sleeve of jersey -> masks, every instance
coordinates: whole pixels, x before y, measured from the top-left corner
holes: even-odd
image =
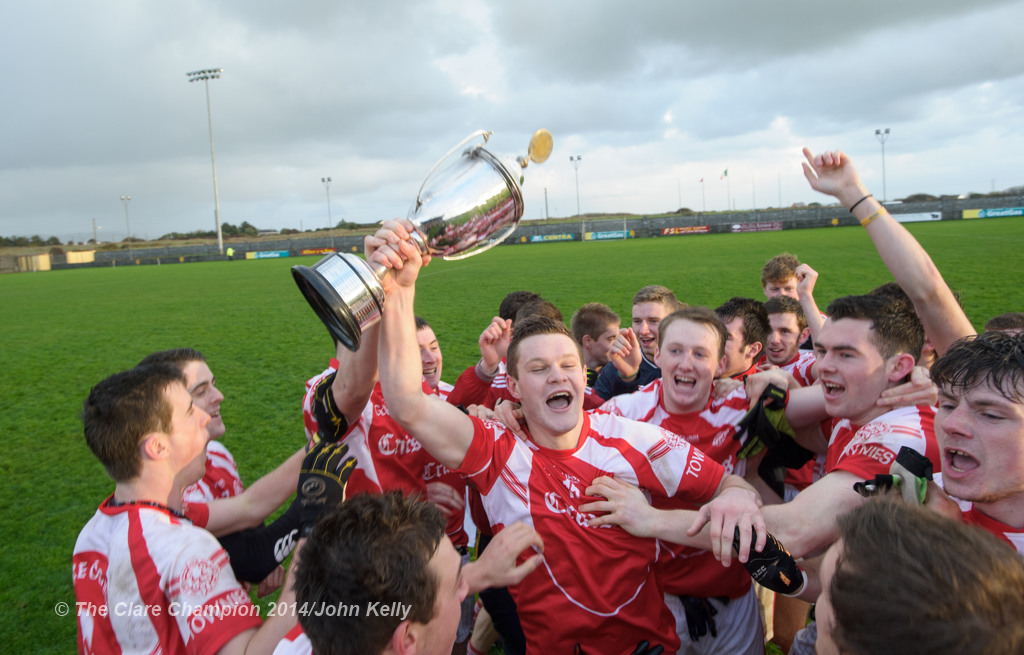
[[[204,528],[207,526],[210,512],[208,504],[203,502],[186,502],[183,503],[183,512],[188,519],[197,527]]]
[[[261,626],[259,612],[235,578],[229,564],[228,555],[210,534],[190,535],[189,544],[178,556],[168,593],[181,634],[186,636],[188,651],[203,654],[215,654],[231,639],[243,631]]]
[[[474,424],[474,434],[472,442],[461,465],[456,471],[461,474],[483,494],[488,494],[498,479],[514,445],[514,439],[504,438],[506,430],[499,424],[470,417]]]
[[[724,467],[701,451],[684,440],[660,428],[655,429],[664,436],[661,440],[648,447],[645,454],[650,464],[650,471],[669,495],[685,501],[701,504],[708,501],[713,497],[725,474]],[[652,481],[640,479],[641,486],[651,489],[659,488],[652,485]]]
[[[888,474],[900,448],[905,445],[924,454],[924,439],[912,433],[901,434],[898,427],[893,427],[891,432],[880,434],[869,439],[858,441],[848,447],[839,456],[832,470],[847,471],[865,479],[871,478],[879,474]]]
[[[469,367],[460,375],[446,401],[455,406],[467,407],[474,404],[480,405],[484,403],[490,387],[490,381],[482,380],[476,373],[475,365]]]

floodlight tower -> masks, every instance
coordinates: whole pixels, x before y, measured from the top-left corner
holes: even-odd
[[[130,226],[128,206],[131,200],[131,195],[121,195],[120,198],[125,208],[126,224],[126,241],[128,245],[129,253],[129,258],[133,259],[130,233]]]
[[[203,81],[205,85],[207,103],[212,167],[215,202],[215,216],[219,254],[224,254],[222,230],[219,209],[219,198],[217,180],[212,123],[212,118],[208,80],[220,78],[223,68],[198,70],[186,73],[190,82]]]
[[[328,215],[328,226],[331,238],[332,248],[335,248],[333,222],[331,215],[330,196],[331,177],[322,177],[321,180],[326,190]]]
[[[883,129],[876,129],[875,134],[881,145],[882,166],[883,180],[883,201],[884,203],[887,199],[885,165],[885,143],[890,133],[890,128],[885,128]]]
[[[581,216],[580,207],[579,185],[578,180],[578,169],[581,163],[581,155],[571,155],[569,158],[571,164],[575,170],[576,189],[577,201],[577,216]]]

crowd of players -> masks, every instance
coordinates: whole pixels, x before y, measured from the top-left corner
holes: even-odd
[[[387,222],[365,241],[366,257],[388,267],[382,323],[366,330],[357,352],[338,346],[328,368],[308,381],[301,408],[308,442],[279,467],[246,488],[223,442],[222,396],[204,356],[188,348],[155,353],[93,387],[82,412],[87,442],[116,485],[78,537],[73,558],[79,653],[485,653],[499,639],[505,653],[763,653],[768,639],[792,653],[1024,652],[1024,313],[995,316],[979,336],[920,244],[867,191],[845,154],[805,152],[804,172],[812,188],[837,198],[865,227],[895,283],[832,301],[821,313],[813,295],[818,273],[787,253],[766,262],[761,281],[766,301],[734,296],[714,309],[687,305],[665,287],[651,283],[635,293],[628,327],[607,305],[593,301],[576,309],[567,327],[559,310],[534,292],[509,293],[479,337],[480,359],[451,385],[441,381],[443,355],[434,329],[414,313],[416,278],[430,258],[418,252],[405,222]],[[784,580],[789,595],[774,594],[751,580],[758,565],[780,580],[779,559],[765,555],[779,542],[799,561],[802,579]],[[279,590],[278,613],[260,618],[249,597]],[[899,465],[912,450],[923,468],[916,476]],[[277,520],[266,522],[294,493],[295,498]]]

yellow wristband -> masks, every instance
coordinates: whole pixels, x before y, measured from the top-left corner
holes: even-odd
[[[878,210],[860,221],[860,224],[865,227],[879,217],[885,209],[883,207]]]

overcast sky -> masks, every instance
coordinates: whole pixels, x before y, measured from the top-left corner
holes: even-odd
[[[320,179],[329,175],[332,219],[365,222],[405,215],[433,162],[474,129],[494,130],[489,148],[500,155],[524,155],[531,132],[543,126],[554,134],[555,150],[547,163],[526,169],[526,219],[577,214],[576,174],[582,212],[665,212],[683,206],[712,211],[826,200],[808,189],[800,170],[800,147],[845,149],[877,196],[883,193],[882,155],[875,129],[892,129],[885,147],[885,194],[892,200],[912,193],[955,194],[1024,185],[1024,2],[992,0],[865,0],[855,3],[743,0],[696,3],[606,0],[232,1],[38,0],[6,4],[0,28],[0,234],[90,239],[95,218],[102,240],[122,240],[127,230],[121,194],[133,196],[128,208],[132,234],[145,238],[214,227],[214,200],[204,83],[188,83],[186,71],[223,67],[223,78],[209,82],[222,221],[268,228],[327,226],[327,192]],[[578,172],[568,161],[581,154]]]

